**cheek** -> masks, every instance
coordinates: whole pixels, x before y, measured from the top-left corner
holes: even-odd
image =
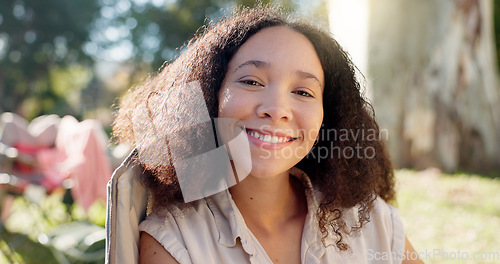
[[[321,128],[321,125],[323,121],[323,111],[322,107],[317,107],[319,108],[312,109],[308,112],[309,114],[308,115],[304,115],[302,116],[302,120],[305,128],[307,126],[308,134],[306,135],[309,140],[315,141]]]
[[[243,111],[248,107],[245,108],[246,100],[242,100],[242,96],[239,96],[233,89],[233,91],[226,86],[221,89],[219,96],[219,117],[237,117],[242,113],[239,113]]]
[[[219,93],[219,107],[218,109],[220,118],[221,117],[226,116],[228,112],[230,112],[232,102],[231,95],[227,87],[224,85],[221,89]]]

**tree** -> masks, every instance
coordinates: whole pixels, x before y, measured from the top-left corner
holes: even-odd
[[[426,0],[379,0],[366,2],[369,11],[367,41],[367,78],[374,108],[381,126],[389,131],[389,149],[397,166],[402,167],[424,168],[432,166],[452,172],[458,169],[484,170],[500,167],[500,94],[497,63],[494,45],[493,24],[493,6],[491,0],[480,1],[476,0],[442,1]]]

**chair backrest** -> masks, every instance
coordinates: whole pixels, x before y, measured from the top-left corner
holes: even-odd
[[[128,157],[114,172],[111,179],[108,184],[108,188],[106,224],[106,259],[105,263],[133,264],[138,263],[139,249],[139,241],[140,235],[138,225],[146,216],[148,193],[145,187],[139,181],[137,176],[142,172],[142,167],[134,164],[133,160],[137,153],[134,149]]]

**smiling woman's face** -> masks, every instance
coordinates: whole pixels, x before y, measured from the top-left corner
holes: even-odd
[[[286,172],[306,156],[314,144],[323,120],[323,104],[322,97],[324,86],[324,73],[319,59],[311,42],[303,35],[285,26],[277,26],[261,30],[247,40],[229,62],[228,69],[219,94],[219,118],[233,118],[241,120],[246,126],[252,157],[252,170],[251,175],[259,177],[276,175]]]

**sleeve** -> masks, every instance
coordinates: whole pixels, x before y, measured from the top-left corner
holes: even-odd
[[[139,226],[139,230],[147,233],[157,240],[180,264],[191,264],[192,262],[179,227],[173,215],[166,210],[161,217],[153,213],[148,216]]]
[[[391,205],[387,204],[384,200],[379,197],[374,201],[374,207],[369,220],[364,231],[364,240],[366,244],[368,263],[377,264],[385,263],[399,264],[402,262],[404,254],[405,239],[404,228],[397,209]]]
[[[400,217],[398,209],[391,205],[387,204],[388,207],[390,212],[390,216],[392,224],[392,228],[393,232],[391,250],[393,252],[403,252],[405,248],[405,238],[404,227]]]

